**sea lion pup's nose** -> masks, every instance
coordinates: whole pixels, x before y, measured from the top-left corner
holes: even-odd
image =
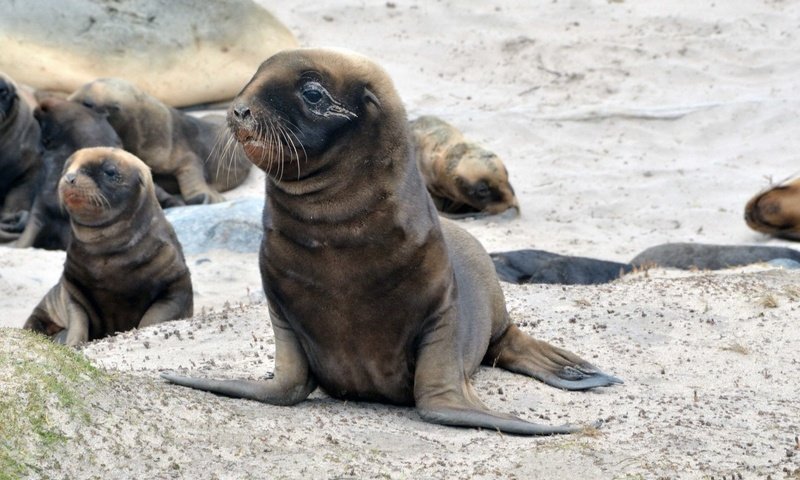
[[[77,176],[74,172],[69,172],[64,175],[64,177],[65,181],[70,184],[74,184]]]
[[[251,116],[251,110],[247,105],[242,102],[238,102],[232,106],[231,110],[234,117],[239,120],[243,120]]]

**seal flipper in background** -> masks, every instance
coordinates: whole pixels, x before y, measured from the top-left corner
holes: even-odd
[[[490,254],[496,270],[497,275],[502,281],[519,284],[534,283],[576,285],[586,285],[607,283],[617,279],[623,275],[632,271],[632,266],[628,264],[595,259],[586,257],[568,256],[548,252],[541,250],[525,249],[505,252],[494,252]]]

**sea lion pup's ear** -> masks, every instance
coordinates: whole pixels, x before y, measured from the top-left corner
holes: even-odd
[[[363,92],[362,96],[362,100],[365,106],[371,103],[375,105],[379,110],[383,110],[382,109],[381,103],[375,94],[370,91],[368,87],[365,86]]]

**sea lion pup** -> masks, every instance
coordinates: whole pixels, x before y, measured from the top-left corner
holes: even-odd
[[[501,213],[512,207],[519,213],[519,205],[509,181],[507,170],[498,156],[473,142],[467,141],[455,127],[434,116],[423,116],[409,123],[410,125],[417,163],[430,193],[438,210],[450,217],[476,216]]]
[[[745,208],[745,221],[750,228],[759,232],[791,240],[800,240],[800,177],[773,187],[754,196],[747,204]]]
[[[27,224],[19,239],[13,245],[22,248],[30,247],[65,250],[71,235],[69,216],[59,200],[58,186],[65,163],[71,154],[82,148],[99,146],[122,147],[121,141],[103,115],[76,103],[48,95],[41,98],[34,114],[41,130],[42,162],[42,169],[40,181]]]
[[[276,343],[274,378],[259,381],[198,379],[163,373],[169,382],[233,397],[284,405],[301,403],[318,385],[334,397],[415,406],[424,420],[447,425],[484,428],[525,435],[575,432],[578,427],[537,425],[487,408],[478,398],[469,379],[481,363],[523,373],[562,389],[581,390],[620,382],[573,354],[532,338],[511,323],[491,261],[476,239],[449,220],[440,220],[414,160],[404,108],[385,70],[363,57],[334,49],[301,49],[281,52],[266,60],[232,104],[228,116],[232,130],[253,163],[267,173],[264,235],[259,260]]]
[[[203,204],[219,202],[225,200],[220,193],[236,187],[245,180],[251,167],[240,146],[231,138],[222,116],[209,116],[199,119],[168,106],[123,79],[100,79],[85,85],[70,96],[70,100],[102,112],[107,112],[109,122],[121,138],[124,148],[140,158],[152,169],[156,182],[172,193],[179,193],[187,204]]]
[[[34,197],[37,177],[41,163],[39,148],[39,128],[32,113],[36,100],[24,89],[19,87],[7,76],[0,72],[0,243],[17,239],[25,225]]]
[[[51,336],[56,340],[73,346],[115,333],[192,315],[193,303],[190,274],[174,231],[166,219],[156,200],[150,171],[142,161],[124,150],[105,147],[78,150],[68,159],[58,186],[59,197],[70,216],[72,235],[68,248],[62,277],[35,308],[23,327]]]

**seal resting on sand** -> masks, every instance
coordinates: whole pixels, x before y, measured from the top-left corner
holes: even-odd
[[[455,127],[434,116],[422,116],[409,123],[418,166],[436,206],[445,216],[454,217],[475,216],[501,213],[511,208],[519,212],[519,204],[509,180],[506,167],[498,156],[473,142],[467,141]]]
[[[38,89],[71,93],[84,84],[98,78],[115,76],[128,80],[163,102],[175,107],[210,103],[231,99],[237,94],[263,59],[283,49],[298,47],[297,41],[290,31],[263,7],[251,0],[185,0],[179,1],[145,0],[110,1],[106,0],[61,0],[56,4],[49,0],[1,1],[0,28],[0,68],[19,81]]]
[[[522,435],[569,433],[581,428],[573,425],[552,426],[535,424],[508,414],[490,411],[479,399],[469,379],[482,363],[529,375],[557,388],[582,390],[621,382],[572,353],[528,336],[511,322],[491,260],[478,241],[451,221],[439,217],[414,160],[405,111],[386,71],[360,55],[329,49],[303,49],[281,52],[264,62],[230,107],[228,122],[252,162],[266,172],[267,213],[259,261],[276,343],[274,378],[259,381],[198,379],[165,372],[162,376],[170,382],[224,395],[283,405],[301,403],[318,385],[334,397],[415,406],[423,420],[440,424],[484,428]]]

